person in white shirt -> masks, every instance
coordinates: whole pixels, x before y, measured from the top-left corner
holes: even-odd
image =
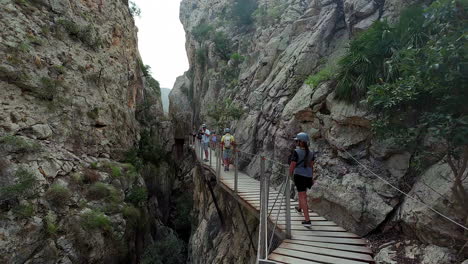
[[[210,131],[206,128],[206,124],[203,124],[202,127],[202,133],[203,131],[201,142],[202,140],[202,147],[205,153],[205,157],[204,161],[206,162],[209,161],[208,158],[208,150],[210,139]]]

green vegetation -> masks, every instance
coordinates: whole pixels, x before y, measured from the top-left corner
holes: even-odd
[[[19,167],[15,173],[15,177],[17,178],[17,183],[15,184],[3,187],[0,187],[0,197],[12,199],[22,198],[26,198],[31,196],[35,194],[35,188],[37,184],[37,180],[33,173],[26,169],[27,168]]]
[[[223,31],[219,31],[214,34],[213,39],[212,39],[215,44],[215,49],[220,57],[224,60],[228,61],[231,55],[231,43],[226,34],[227,33],[221,32]]]
[[[252,0],[235,0],[233,6],[232,5],[231,16],[234,21],[235,21],[237,26],[246,26],[252,24],[254,20],[252,16],[252,15],[257,8],[257,4],[256,1]]]
[[[230,99],[227,98],[219,103],[215,103],[208,105],[208,117],[215,119],[216,127],[221,128],[228,127],[232,121],[240,119],[244,113],[243,109],[236,104]]]
[[[152,77],[151,76],[146,78],[146,83],[148,87],[152,89],[155,94],[155,95],[160,96],[161,92],[160,85],[158,81]]]
[[[130,1],[128,2],[129,4],[129,8],[130,14],[134,17],[140,17],[141,15],[141,10],[136,4],[134,1]]]
[[[191,214],[191,211],[193,207],[193,198],[189,192],[185,192],[178,197],[175,202],[177,210],[176,209],[176,214],[174,218],[173,225],[174,230],[181,236],[181,238],[187,241],[189,240],[191,233],[191,228],[193,221]]]
[[[119,178],[123,176],[121,168],[115,165],[111,164],[108,166],[110,166],[111,172],[111,177],[115,178]]]
[[[151,72],[151,68],[149,65],[145,65],[140,59],[138,59],[138,63],[141,71],[142,71],[143,75],[145,78],[145,83],[148,87],[152,89],[157,96],[160,96],[161,92],[160,87],[160,85],[158,81],[152,77]]]
[[[84,181],[84,176],[81,174],[77,172],[71,174],[71,179],[73,183],[78,184],[82,184]]]
[[[32,204],[28,203],[24,204],[21,204],[14,207],[13,208],[12,210],[15,215],[20,218],[28,218],[33,216],[34,214],[34,208]]]
[[[41,145],[28,139],[23,138],[23,137],[11,135],[7,135],[7,136],[0,137],[0,141],[1,145],[0,149],[2,149],[8,152],[21,153],[33,153],[41,151]]]
[[[102,41],[99,35],[99,30],[90,24],[86,26],[81,26],[70,20],[60,19],[57,23],[64,29],[73,40],[78,40],[90,48],[94,50],[98,50],[102,43]]]
[[[97,200],[101,200],[103,199],[108,202],[118,202],[120,199],[118,192],[112,185],[106,184],[101,182],[97,182],[95,183],[89,187],[88,192],[88,196],[90,199]]]
[[[205,66],[208,58],[207,57],[207,52],[208,52],[206,48],[201,48],[196,50],[196,58],[197,64],[201,65],[203,67]]]
[[[352,41],[348,52],[339,63],[338,84],[336,91],[337,98],[353,102],[363,100],[377,115],[377,119],[373,124],[374,132],[383,138],[390,138],[413,153],[412,171],[416,174],[431,164],[430,157],[440,158],[445,157],[453,173],[453,206],[458,212],[464,224],[468,218],[468,213],[466,209],[467,193],[463,183],[466,167],[462,165],[468,163],[468,88],[466,32],[468,5],[466,1],[453,0],[434,1],[428,8],[412,7],[402,13],[398,23],[391,25],[384,21],[377,22],[368,30]],[[424,142],[428,137],[440,141],[440,150],[427,152]]]
[[[142,71],[143,75],[143,76],[148,77],[152,76],[151,75],[151,67],[149,65],[145,65],[141,59],[138,59],[137,61],[141,71]]]
[[[130,205],[131,206],[125,206],[122,211],[124,217],[127,221],[127,223],[134,227],[138,226],[139,222],[141,218],[141,213],[139,209],[135,207]]]
[[[335,69],[331,66],[327,66],[325,67],[315,74],[308,77],[305,82],[308,85],[312,88],[316,88],[321,82],[329,80],[333,78]]]
[[[98,162],[93,162],[91,163],[90,164],[90,168],[95,170],[99,168],[99,166]]]
[[[132,188],[128,194],[125,200],[131,203],[136,206],[142,206],[143,203],[147,201],[148,195],[147,189],[144,187],[142,187],[136,186]]]
[[[17,50],[23,53],[26,53],[32,48],[29,46],[30,45],[24,42],[20,43],[17,47]]]
[[[165,230],[167,234],[161,235],[161,239],[155,240],[157,241],[146,249],[141,264],[181,264],[186,263],[186,247],[184,242],[177,237],[174,233],[169,230]]]
[[[398,23],[390,25],[386,22],[377,22],[368,30],[352,41],[348,52],[339,63],[338,82],[336,94],[339,99],[354,101],[365,99],[370,107],[380,116],[374,127],[377,134],[396,136],[406,143],[420,144],[416,140],[424,131],[439,134],[457,145],[466,144],[468,132],[466,123],[468,111],[465,104],[468,99],[467,78],[464,69],[467,58],[465,46],[464,25],[467,21],[466,14],[466,7],[459,1],[440,0],[435,2],[427,9],[412,7],[403,12]]]
[[[58,227],[56,223],[56,217],[52,214],[49,212],[45,218],[44,220],[45,230],[48,236],[55,236],[57,233],[59,228]]]
[[[193,28],[191,32],[194,37],[198,42],[202,42],[206,40],[210,39],[211,35],[214,30],[214,28],[213,26],[206,23],[201,23],[199,24]]]
[[[234,53],[232,54],[231,54],[230,58],[236,66],[243,62],[245,59],[246,58],[238,53]]]
[[[71,196],[70,190],[66,187],[58,184],[54,184],[47,190],[46,197],[53,205],[58,206],[63,206],[67,204]]]
[[[275,23],[278,19],[280,19],[282,14],[284,13],[288,6],[288,4],[283,2],[279,0],[276,0],[268,3],[268,7],[264,6],[259,7],[254,11],[253,15],[255,22],[262,26],[270,25]]]
[[[95,120],[97,120],[99,117],[99,108],[96,107],[86,113],[89,118]]]
[[[52,101],[54,98],[58,93],[58,88],[62,85],[63,81],[56,79],[52,79],[47,77],[43,77],[40,79],[41,85],[38,89],[34,91],[34,95],[38,98],[43,100]]]
[[[90,230],[94,230],[99,229],[105,231],[110,231],[111,229],[111,222],[109,218],[104,214],[101,212],[95,210],[91,210],[81,215],[81,225],[86,229]]]

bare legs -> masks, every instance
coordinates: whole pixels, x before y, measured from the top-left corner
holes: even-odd
[[[299,199],[299,206],[304,214],[305,218],[305,221],[309,221],[310,219],[308,208],[307,197],[307,193],[305,192],[300,192],[298,193]]]

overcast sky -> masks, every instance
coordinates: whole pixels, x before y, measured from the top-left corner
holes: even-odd
[[[139,50],[144,63],[151,66],[153,77],[158,80],[162,88],[172,88],[176,78],[184,73],[189,68],[185,48],[185,33],[179,19],[179,12],[180,0],[133,0],[141,10],[141,17],[135,19],[138,28]]]

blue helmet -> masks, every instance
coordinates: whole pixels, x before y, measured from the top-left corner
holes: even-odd
[[[301,141],[307,143],[309,142],[309,136],[308,134],[304,132],[299,132],[301,133],[298,133],[294,139],[295,140]]]
[[[226,133],[230,133],[230,128],[225,128],[224,131]]]

